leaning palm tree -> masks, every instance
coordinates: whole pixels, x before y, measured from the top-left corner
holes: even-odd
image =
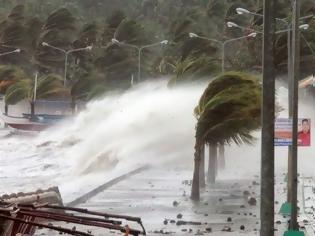
[[[201,156],[201,152],[205,143],[209,144],[210,148],[210,152],[208,174],[208,179],[210,183],[215,183],[216,167],[216,151],[218,143],[225,144],[230,144],[233,142],[239,145],[244,144],[251,144],[255,138],[250,133],[260,127],[260,116],[261,110],[260,106],[261,98],[261,92],[260,85],[257,79],[247,74],[235,72],[230,72],[222,75],[214,79],[209,85],[203,94],[198,105],[195,109],[195,114],[197,118],[195,152],[195,163],[191,198],[198,201],[200,197],[199,187],[200,183],[199,176]]]
[[[0,65],[0,94],[5,94],[8,87],[18,81],[27,77],[23,70],[15,66],[9,65]],[[8,110],[9,110],[8,104],[5,104],[4,111],[5,109],[5,114],[8,114]]]
[[[60,77],[52,74],[39,79],[36,87],[36,92],[34,94],[35,86],[34,81],[28,78],[22,79],[8,87],[5,94],[5,104],[9,105],[13,105],[23,100],[27,100],[30,104],[31,108],[31,117],[34,117],[35,113],[35,99],[37,98],[48,98],[63,95],[63,96],[69,94],[67,90],[63,85],[63,79]],[[36,94],[36,98],[35,98],[35,94]]]

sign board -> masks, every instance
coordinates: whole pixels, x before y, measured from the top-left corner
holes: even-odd
[[[275,146],[288,146],[292,144],[292,120],[287,118],[277,118],[275,122],[275,135],[274,140]],[[307,118],[302,118],[298,120],[298,146],[310,146],[311,140],[311,120]]]

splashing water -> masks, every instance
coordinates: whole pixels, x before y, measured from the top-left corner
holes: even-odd
[[[168,89],[165,81],[140,84],[122,95],[109,95],[103,98],[89,103],[86,109],[75,117],[34,137],[16,136],[1,138],[0,163],[0,194],[5,193],[24,191],[32,191],[38,188],[45,188],[58,184],[65,202],[70,201],[89,190],[116,176],[123,174],[147,163],[154,166],[185,165],[191,168],[193,164],[193,154],[195,125],[196,121],[193,115],[193,110],[206,86],[206,85]],[[227,169],[219,174],[219,178],[232,178],[260,174],[260,132],[257,132],[258,141],[252,146],[237,146],[226,147]],[[314,165],[313,148],[299,148],[300,161],[299,166],[300,173],[312,174]],[[276,147],[276,161],[277,171],[285,172],[287,165],[287,147]],[[301,116],[309,117],[315,122],[315,113],[309,104],[301,101],[300,108]],[[278,90],[279,101],[284,110],[280,117],[287,117],[287,91],[283,88]],[[312,145],[314,145],[315,135],[312,131]]]
[[[121,95],[112,95],[89,103],[86,109],[75,117],[34,137],[27,137],[15,136],[1,140],[0,163],[1,167],[0,174],[0,181],[9,187],[0,190],[0,193],[6,192],[31,191],[39,187],[46,187],[52,185],[59,185],[64,196],[69,199],[75,194],[84,190],[85,186],[96,186],[112,176],[124,173],[145,164],[156,165],[165,164],[176,161],[182,164],[192,165],[193,155],[195,119],[193,115],[193,110],[206,85],[173,89],[167,88],[165,81],[161,82],[145,83],[138,86]]]

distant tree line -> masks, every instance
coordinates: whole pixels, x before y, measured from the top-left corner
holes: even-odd
[[[219,45],[203,39],[189,37],[189,32],[222,41],[248,34],[253,31],[262,31],[262,18],[236,14],[236,7],[242,7],[258,13],[262,12],[262,1],[256,0],[227,0],[223,1],[211,0],[114,0],[55,0],[51,1],[43,0],[0,0],[0,54],[18,48],[22,49],[21,53],[12,54],[0,57],[0,90],[4,95],[10,86],[23,79],[30,80],[30,84],[34,84],[34,74],[38,72],[40,80],[52,75],[59,82],[54,84],[60,86],[64,75],[65,55],[59,51],[43,45],[45,43],[65,50],[69,50],[93,46],[91,51],[86,50],[69,54],[67,81],[67,92],[62,91],[63,96],[70,96],[72,100],[81,99],[87,100],[115,89],[129,89],[132,77],[137,77],[137,69],[138,59],[136,50],[112,43],[110,39],[115,38],[121,42],[141,46],[165,40],[169,41],[168,45],[144,49],[142,53],[141,68],[141,80],[147,80],[167,76],[171,77],[170,86],[202,79],[208,80],[221,72],[221,49]],[[250,38],[231,43],[226,50],[226,70],[252,71],[259,70],[261,63],[261,33],[255,38]],[[315,48],[314,32],[315,22],[312,17],[304,21],[311,27],[303,33],[302,48],[302,66],[304,73],[312,73],[314,60],[312,48]],[[279,73],[285,73],[287,52],[286,33],[277,34],[277,53],[275,62]],[[289,0],[279,1],[279,17],[289,21],[291,16],[289,9]],[[315,10],[315,3],[309,0],[303,0],[301,16],[313,14]],[[226,27],[227,21],[232,21],[244,27],[244,29]],[[285,30],[287,26],[279,24],[279,30]],[[56,95],[61,92],[57,89]]]

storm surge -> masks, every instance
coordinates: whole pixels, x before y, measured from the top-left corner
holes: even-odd
[[[121,94],[110,94],[88,103],[85,109],[73,117],[39,134],[27,135],[7,135],[7,130],[1,130],[0,169],[0,181],[1,185],[0,194],[5,193],[24,191],[32,191],[38,188],[46,188],[52,186],[59,186],[64,199],[69,201],[91,189],[113,178],[126,173],[144,165],[166,168],[188,167],[192,172],[196,121],[193,111],[206,85],[185,86],[172,89],[168,88],[166,79],[161,81],[140,84]],[[254,175],[259,175],[260,169],[260,130],[256,132],[257,141],[251,146],[244,145],[239,147],[235,145],[226,147],[226,158],[227,168],[219,173],[218,179],[231,178],[247,178]],[[312,175],[315,160],[312,147],[299,148],[300,161],[299,168],[304,175]],[[277,172],[285,172],[287,163],[287,147],[276,147],[276,157]],[[300,108],[300,114],[304,117],[315,119],[315,114],[311,104],[301,101]],[[287,117],[287,90],[281,87],[278,91],[278,98],[281,105],[284,109],[280,116]],[[312,145],[314,139],[312,134]]]
[[[193,162],[194,133],[196,120],[193,111],[206,85],[183,87],[173,89],[167,88],[167,81],[161,80],[157,82],[143,83],[134,87],[123,94],[110,94],[88,103],[85,109],[74,117],[35,136],[27,136],[15,135],[11,137],[2,138],[1,163],[0,178],[10,183],[13,191],[20,191],[27,187],[32,188],[54,185],[65,186],[63,190],[71,192],[72,188],[104,182],[108,177],[117,175],[147,164],[154,166],[163,165],[167,166],[171,163],[182,166],[192,166]],[[8,192],[4,190],[0,192]]]

